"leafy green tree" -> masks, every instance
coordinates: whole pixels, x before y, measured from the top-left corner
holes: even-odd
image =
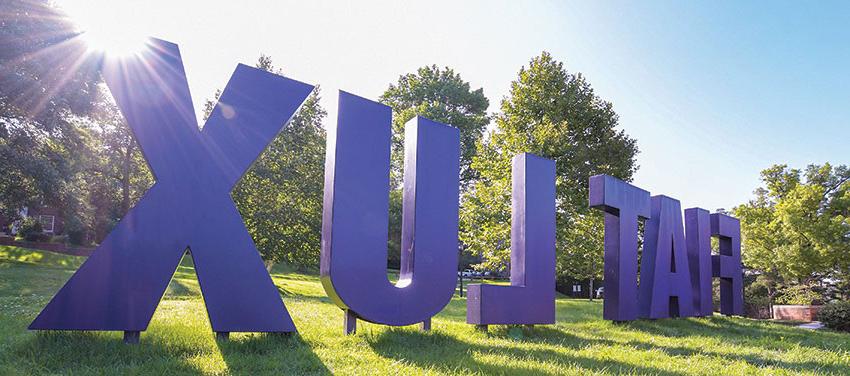
[[[582,75],[570,73],[548,53],[544,52],[520,70],[517,80],[512,83],[510,94],[501,104],[501,113],[496,116],[496,127],[485,141],[480,142],[477,155],[473,158],[472,167],[479,173],[479,178],[466,193],[461,210],[461,240],[475,253],[483,257],[481,267],[494,270],[508,269],[510,264],[511,160],[517,153],[528,152],[554,160],[556,164],[557,273],[560,280],[599,278],[602,271],[602,220],[600,215],[588,209],[587,204],[589,176],[606,173],[629,182],[637,168],[635,157],[638,151],[635,141],[618,128],[618,117],[611,104],[598,97]]]
[[[279,262],[305,267],[318,265],[321,242],[324,166],[326,134],[321,124],[326,112],[320,104],[320,91],[317,86],[287,126],[273,141],[234,189],[232,195],[259,250],[268,267]],[[283,70],[274,67],[272,60],[268,55],[261,55],[255,67],[281,75]],[[207,101],[208,115],[214,107],[213,101]]]
[[[771,298],[791,287],[824,282],[825,278],[836,279],[845,283],[850,276],[850,169],[843,165],[835,167],[827,163],[823,165],[809,165],[803,170],[790,168],[786,165],[775,165],[762,171],[761,176],[764,185],[755,190],[755,198],[733,210],[735,216],[741,220],[743,243],[743,261],[747,266],[761,272],[770,282]]]
[[[392,128],[393,132],[391,159],[391,184],[393,188],[390,195],[389,258],[387,265],[398,268],[400,261],[400,247],[402,216],[402,192],[400,188],[403,176],[404,142],[404,125],[417,115],[453,126],[460,130],[461,147],[461,188],[463,189],[474,180],[475,171],[469,167],[476,152],[476,143],[480,141],[490,119],[487,114],[489,103],[481,88],[473,90],[468,82],[464,81],[460,75],[448,67],[441,69],[435,65],[420,67],[416,72],[403,75],[382,94],[381,102],[393,108]]]
[[[87,120],[96,140],[95,148],[97,155],[97,161],[88,173],[89,200],[93,210],[92,237],[95,242],[102,240],[114,226],[119,221],[153,184],[153,177],[128,125],[113,100],[105,85],[101,85],[102,89],[101,94],[94,106],[94,110]]]
[[[453,126],[460,130],[461,146],[461,179],[463,187],[474,178],[474,171],[469,167],[476,152],[476,144],[482,137],[489,120],[487,113],[489,102],[485,96],[482,88],[472,90],[469,83],[463,80],[461,76],[449,67],[442,69],[434,65],[419,68],[416,72],[400,76],[396,84],[391,84],[381,97],[381,102],[393,108],[393,118],[392,167],[395,187],[401,182],[404,152],[404,125],[417,115]]]
[[[9,218],[16,218],[21,208],[43,204],[55,205],[64,211],[70,226],[86,222],[87,218],[76,218],[85,214],[85,193],[80,184],[82,174],[87,170],[91,155],[90,150],[91,135],[73,121],[76,116],[85,116],[91,109],[96,96],[98,76],[96,59],[79,39],[72,23],[48,1],[33,0],[23,1],[13,0],[0,3],[0,99],[0,174],[0,213]]]

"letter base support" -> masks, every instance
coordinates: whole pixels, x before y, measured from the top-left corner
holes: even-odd
[[[134,345],[138,345],[140,342],[140,331],[124,331],[123,337],[123,341],[125,344]]]
[[[350,310],[344,310],[344,335],[352,335],[356,333],[356,326],[357,318],[355,314]]]

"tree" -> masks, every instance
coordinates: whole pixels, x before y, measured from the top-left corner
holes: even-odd
[[[320,90],[317,86],[290,122],[271,143],[236,186],[232,195],[259,250],[268,267],[281,261],[298,266],[318,266],[321,242],[324,166],[326,134],[321,124],[326,112],[320,105]],[[272,60],[268,55],[261,55],[255,67],[281,75],[283,70],[274,67]],[[215,106],[208,100],[206,118]]]
[[[850,169],[843,165],[835,167],[827,163],[823,165],[809,165],[803,170],[790,168],[786,165],[775,165],[762,171],[761,178],[763,185],[755,190],[755,198],[733,209],[734,215],[741,220],[743,243],[742,262],[767,278],[771,300],[782,290],[792,291],[795,286],[810,285],[823,282],[827,277],[844,283],[844,293],[848,293],[846,284],[850,275]]]
[[[480,176],[466,193],[461,210],[461,240],[475,253],[483,257],[481,267],[493,270],[508,269],[510,264],[511,158],[518,153],[529,152],[554,160],[556,164],[557,271],[559,280],[572,279],[581,280],[601,277],[602,270],[602,220],[600,215],[587,209],[588,177],[598,174],[608,174],[629,182],[637,168],[635,159],[638,149],[634,140],[617,128],[619,119],[611,104],[599,98],[582,75],[570,73],[546,51],[520,70],[517,80],[512,83],[509,96],[501,102],[501,113],[496,116],[496,127],[485,141],[479,143],[477,155],[473,158],[472,167]]]
[[[91,137],[87,129],[78,127],[73,120],[77,116],[85,116],[91,109],[97,94],[97,57],[89,53],[77,35],[71,22],[48,1],[31,0],[27,1],[5,1],[0,4],[0,168],[3,172],[0,182],[0,215],[16,219],[21,208],[46,203],[58,206],[63,210],[70,225],[88,220],[75,217],[84,214],[84,189],[80,188],[81,174],[89,167]]]
[[[489,100],[484,96],[482,88],[472,90],[469,83],[463,80],[461,76],[450,68],[440,68],[435,65],[420,67],[416,72],[403,75],[382,94],[380,101],[393,109],[392,129],[393,133],[391,159],[391,167],[390,220],[388,252],[389,256],[388,265],[398,268],[400,261],[400,247],[402,216],[402,192],[400,187],[403,176],[404,142],[404,125],[417,115],[459,128],[461,141],[460,182],[462,190],[474,180],[475,171],[470,168],[476,149],[476,144],[482,137],[485,129],[490,120],[487,114]]]
[[[441,69],[433,65],[419,68],[416,72],[400,76],[396,84],[391,84],[381,97],[381,102],[391,107],[393,111],[392,173],[394,177],[394,186],[398,186],[402,178],[404,151],[404,125],[417,115],[453,126],[460,130],[461,146],[461,185],[466,186],[474,177],[474,171],[469,167],[476,152],[476,144],[482,137],[489,120],[487,113],[489,102],[483,93],[483,88],[472,90],[469,83],[463,80],[461,76],[448,67]]]
[[[153,177],[129,127],[104,84],[101,93],[88,120],[98,142],[95,146],[98,156],[98,163],[90,170],[88,186],[91,206],[94,212],[92,227],[93,240],[98,242],[104,238],[119,221],[153,184]]]

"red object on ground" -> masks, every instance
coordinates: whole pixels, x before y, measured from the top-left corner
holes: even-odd
[[[773,305],[773,318],[777,320],[802,321],[810,322],[815,321],[818,312],[822,306],[818,305]]]

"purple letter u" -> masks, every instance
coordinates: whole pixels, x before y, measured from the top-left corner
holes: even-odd
[[[346,333],[354,332],[356,319],[393,326],[409,325],[421,322],[427,327],[431,317],[440,311],[450,300],[455,287],[458,252],[459,138],[458,129],[418,117],[407,124],[405,131],[405,162],[401,256],[401,268],[398,282],[394,286],[387,278],[387,258],[391,121],[391,108],[347,93],[340,92],[338,126],[329,132],[325,173],[325,186],[321,264],[321,279],[324,288],[335,304],[346,311]]]

